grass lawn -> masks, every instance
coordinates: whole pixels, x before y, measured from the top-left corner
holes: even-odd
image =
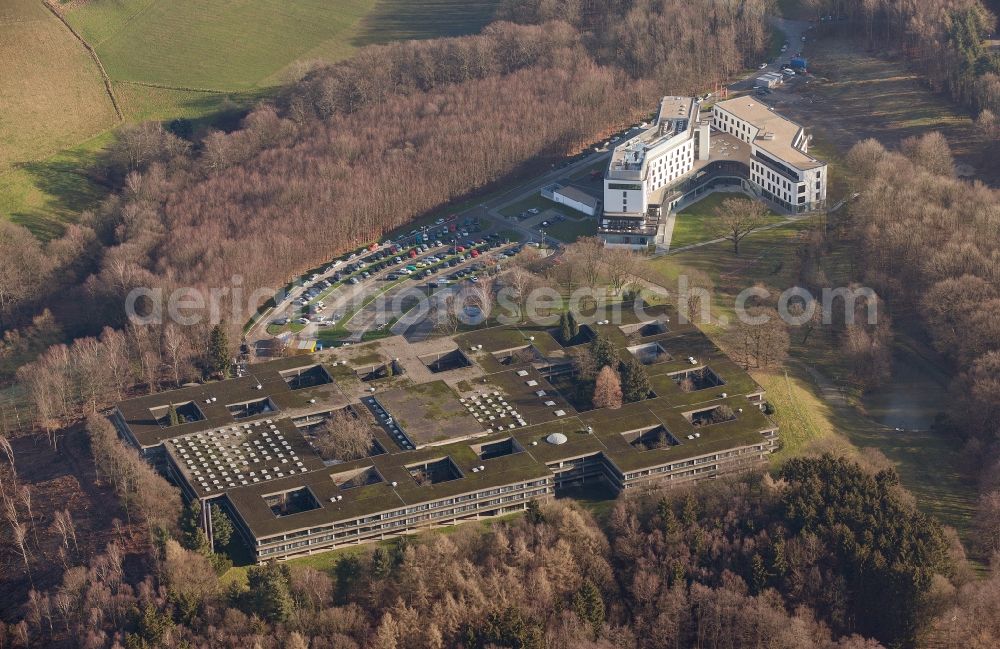
[[[604,157],[599,160],[587,165],[571,174],[568,178],[574,182],[579,182],[588,183],[592,182],[591,178],[592,172],[598,171],[602,172],[601,177],[603,181],[603,172],[609,163],[608,158]],[[600,186],[600,183],[594,181],[594,186]]]
[[[933,92],[922,82],[919,71],[911,68],[904,61],[879,58],[853,43],[850,25],[838,23],[822,29],[830,32],[811,40],[806,51],[814,77],[797,94],[801,96],[792,102],[781,99],[784,90],[774,94],[778,99],[777,110],[800,123],[808,125],[810,133],[816,136],[810,150],[828,159],[830,151],[844,155],[855,142],[874,137],[888,148],[896,148],[902,139],[936,130],[946,137],[961,171],[995,184],[1000,177],[1000,165],[995,165],[996,149],[992,142],[980,135],[968,113],[958,109],[942,95]]]
[[[34,161],[25,162],[15,168],[0,172],[0,218],[7,218],[30,229],[40,239],[47,240],[60,235],[65,225],[76,220],[81,211],[95,207],[105,194],[106,189],[91,180],[86,171],[97,153],[110,141],[111,131],[104,132],[73,147]]]
[[[534,207],[540,211],[553,210],[568,216],[569,208],[541,196],[537,191],[525,198],[509,204],[498,211],[504,215],[510,217],[516,217],[522,213]]]
[[[210,91],[192,91],[152,87],[126,81],[114,81],[113,87],[125,119],[130,122],[149,120],[165,121],[180,118],[191,120],[194,126],[210,123],[225,130],[235,127],[245,108],[269,94],[266,89],[224,92]]]
[[[645,263],[646,270],[660,285],[676,290],[680,276],[693,270],[704,274],[715,288],[713,295],[713,316],[724,318],[728,323],[734,316],[734,299],[739,292],[759,282],[775,287],[781,287],[779,291],[794,284],[796,263],[803,236],[815,224],[812,218],[787,223],[772,229],[752,233],[741,242],[739,257],[733,254],[731,243],[725,241],[714,243],[672,255],[662,256]]]
[[[825,450],[854,454],[854,449],[877,448],[896,468],[904,486],[914,494],[922,510],[955,527],[967,542],[972,532],[971,517],[976,501],[976,488],[954,442],[927,430],[935,413],[945,407],[947,378],[940,361],[902,321],[897,323],[893,378],[874,393],[864,394],[848,380],[850,370],[839,350],[839,338],[827,328],[820,327],[805,340],[803,330],[792,330],[791,359],[783,372],[754,375],[767,392],[781,430],[782,449],[774,456],[777,463],[803,452]],[[806,232],[820,222],[809,218],[750,235],[742,244],[740,257],[733,256],[729,243],[717,243],[649,261],[647,266],[662,285],[675,288],[682,273],[702,272],[713,285],[713,316],[727,322],[734,317],[734,298],[741,290],[761,282],[776,293],[797,284],[797,255]],[[856,243],[839,240],[821,261],[830,286],[845,286],[856,271],[852,256]],[[703,328],[712,336],[722,333],[718,322]]]
[[[548,235],[566,243],[571,243],[582,237],[597,235],[597,218],[584,216],[580,219],[568,218],[565,221],[553,223],[545,230]]]
[[[745,194],[739,193],[717,192],[709,195],[705,198],[685,208],[676,215],[674,227],[670,243],[670,247],[674,249],[715,239],[720,237],[715,230],[716,210],[726,198],[747,198]],[[765,225],[781,221],[782,217],[773,213],[769,212],[765,219]]]
[[[73,38],[68,29],[37,0],[5,0],[0,6],[0,56],[8,73],[2,76],[0,99],[0,218],[9,218],[32,229],[44,239],[61,233],[63,223],[74,219],[79,210],[90,207],[100,190],[76,171],[79,158],[92,151],[98,135],[116,124],[117,119],[95,63],[81,44]]]
[[[781,372],[754,372],[753,377],[767,392],[767,400],[775,409],[772,419],[780,426],[780,449],[772,457],[772,463],[778,465],[809,450],[823,448],[850,453],[854,450],[841,435],[832,421],[829,407],[816,392],[815,387],[795,374],[785,371]]]
[[[249,88],[276,74],[293,61],[321,48],[326,59],[344,58],[353,50],[352,37],[360,22],[374,5],[373,0],[343,0],[333,3],[316,0],[300,0],[291,4],[280,0],[234,0],[227,2],[206,2],[202,0],[177,0],[167,3],[150,0],[99,0],[81,5],[67,13],[68,20],[96,49],[112,79],[197,89],[232,90]]]

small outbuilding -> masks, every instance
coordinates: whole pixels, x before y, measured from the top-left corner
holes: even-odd
[[[554,184],[545,187],[540,191],[543,197],[576,210],[590,216],[596,215],[598,206],[598,199],[586,192],[575,187],[566,185]]]

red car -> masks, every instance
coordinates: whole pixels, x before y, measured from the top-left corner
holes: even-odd
[[[471,256],[475,258],[476,257],[478,257],[480,253],[479,252],[477,249],[472,249],[471,252]]]
[[[417,253],[416,250],[411,249],[408,254],[409,257],[411,258],[415,258],[417,257]]]

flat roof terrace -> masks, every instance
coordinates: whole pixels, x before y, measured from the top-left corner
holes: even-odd
[[[684,140],[698,118],[697,105],[693,97],[666,96],[662,99],[657,119],[654,125],[623,143],[615,147],[609,161],[606,178],[614,180],[642,180],[647,151],[668,144],[675,139],[679,142]]]
[[[474,492],[495,486],[551,477],[551,472],[531,454],[530,449],[482,460],[478,450],[482,444],[508,439],[510,434],[502,433],[478,439],[473,443],[465,441],[400,453],[386,454],[279,479],[263,484],[240,486],[226,491],[226,495],[255,536],[260,537],[283,534],[361,517],[373,516],[430,501]],[[283,516],[275,516],[265,497],[278,493],[295,491],[302,488],[308,489],[320,507]],[[445,457],[456,472],[451,479],[436,482],[416,480],[412,471],[428,463],[440,462]],[[344,481],[344,476],[367,473],[373,468],[381,479],[359,484]]]
[[[352,400],[337,384],[343,366],[336,367],[311,356],[294,356],[252,366],[250,372],[243,377],[142,396],[120,402],[117,407],[123,421],[140,446],[153,447],[168,439],[237,423],[241,423],[267,417],[298,416],[319,409],[318,403],[327,409],[342,407]],[[169,411],[172,405],[178,412],[178,422],[172,425]]]
[[[172,462],[197,497],[211,497],[231,488],[260,483],[321,468],[324,464],[288,419],[276,420],[266,419],[248,423],[231,425],[212,430],[188,434],[165,442],[165,447]]]
[[[717,130],[713,126],[710,135],[710,144],[709,159],[694,159],[692,170],[672,183],[665,186],[653,192],[650,196],[650,203],[662,205],[667,202],[667,197],[685,185],[695,180],[703,173],[714,173],[710,167],[727,162],[738,163],[745,166],[748,175],[751,156],[751,145],[727,133]]]
[[[457,394],[442,379],[431,382],[403,387],[379,393],[373,397],[417,448],[458,438],[464,438],[485,434],[486,428],[467,411]]]
[[[663,351],[646,366],[655,397],[614,410],[577,411],[541,373],[554,357],[564,367],[576,348],[564,348],[542,327],[491,327],[406,347],[399,338],[251,366],[251,376],[129,400],[118,405],[123,417],[147,439],[164,439],[167,458],[197,497],[225,496],[256,536],[265,537],[392,512],[426,502],[552,476],[559,463],[597,454],[624,473],[760,442],[776,428],[758,408],[762,389],[693,325],[678,323],[674,307],[658,306],[639,312],[624,307],[613,323],[588,325],[614,343],[621,358],[650,343]],[[351,405],[359,409],[373,398],[420,447],[406,448],[379,428],[375,438],[385,452],[345,462],[324,462],[294,423],[308,423],[308,415]],[[401,377],[364,383],[356,376],[358,367],[398,358],[407,371]],[[433,374],[420,358],[459,348],[474,365]],[[165,427],[160,409],[170,404],[188,403],[181,411],[190,420]],[[529,359],[505,366],[495,357],[530,345],[536,348]],[[233,410],[267,399],[275,410],[264,414],[256,404],[245,408],[252,416],[237,420]],[[553,445],[546,437],[559,432],[566,442]]]
[[[794,145],[804,128],[795,122],[775,112],[768,106],[748,96],[743,96],[716,103],[714,107],[728,112],[732,115],[757,127],[759,131],[753,142],[760,149],[774,155],[784,162],[804,170],[824,166],[825,163],[814,158]]]

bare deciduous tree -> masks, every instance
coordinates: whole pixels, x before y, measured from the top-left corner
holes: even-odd
[[[565,256],[570,258],[579,265],[583,281],[587,286],[593,289],[599,283],[601,272],[601,263],[606,251],[603,240],[597,237],[583,237],[566,247]]]
[[[472,306],[478,309],[484,326],[487,325],[492,314],[496,298],[496,294],[492,280],[488,278],[482,278],[480,281],[472,284],[463,291],[465,298],[463,301],[465,305]]]
[[[764,218],[768,211],[765,205],[758,201],[740,198],[726,198],[716,209],[716,216],[714,228],[718,236],[732,243],[734,254],[739,255],[739,247],[743,239],[764,224]]]
[[[541,283],[539,277],[522,266],[514,265],[501,276],[501,280],[504,284],[504,290],[515,303],[517,307],[519,320],[523,321],[526,302],[532,290]]]
[[[437,299],[435,311],[433,315],[434,319],[434,330],[445,335],[452,335],[456,333],[460,323],[459,310],[461,306],[458,301],[457,295],[454,292],[450,291]]]
[[[630,249],[618,247],[607,250],[603,260],[607,266],[609,283],[616,295],[620,294],[623,289],[634,276],[640,258]]]
[[[723,343],[731,357],[745,369],[756,368],[760,369],[772,367],[782,362],[787,355],[790,343],[787,327],[775,310],[767,307],[753,307],[746,310],[748,318],[740,318],[724,338]]]
[[[348,409],[343,409],[330,414],[315,433],[314,444],[319,452],[326,458],[347,461],[368,457],[374,442],[374,435],[368,422]]]

